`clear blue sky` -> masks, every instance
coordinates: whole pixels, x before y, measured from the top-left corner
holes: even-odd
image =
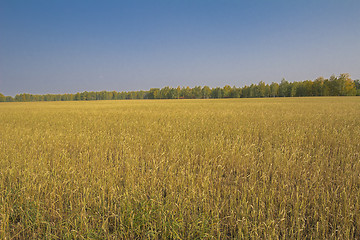
[[[246,1],[236,0],[133,0],[126,1],[96,0],[0,0],[0,93],[13,96],[18,93],[44,94],[49,93],[75,93],[79,91],[90,91],[111,90],[122,91],[148,89],[154,87],[207,85],[211,87],[229,85],[242,86],[263,81],[267,83],[280,82],[283,77],[289,81],[312,80],[319,76],[328,77],[333,74],[350,73],[354,79],[360,78],[360,0],[250,0]]]

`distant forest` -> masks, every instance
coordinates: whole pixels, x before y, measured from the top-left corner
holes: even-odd
[[[349,74],[345,73],[337,77],[333,75],[328,79],[319,77],[313,81],[308,80],[297,82],[289,82],[284,79],[279,83],[266,84],[261,81],[257,84],[251,84],[250,86],[238,87],[232,87],[228,85],[222,87],[211,88],[207,86],[202,87],[198,86],[193,88],[187,87],[180,87],[174,88],[170,87],[156,88],[152,88],[147,91],[138,91],[120,92],[112,91],[90,92],[84,92],[73,94],[54,94],[36,95],[24,93],[18,94],[14,97],[4,95],[0,93],[0,102],[19,102],[42,101],[74,101],[97,100],[112,100],[135,99],[197,99],[220,98],[253,98],[276,97],[294,97],[317,96],[360,96],[360,80],[352,80]]]

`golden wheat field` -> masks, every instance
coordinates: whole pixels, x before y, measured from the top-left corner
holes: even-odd
[[[219,100],[148,100],[65,102],[0,103],[0,239],[360,239],[360,97],[323,97],[314,98],[223,99]]]

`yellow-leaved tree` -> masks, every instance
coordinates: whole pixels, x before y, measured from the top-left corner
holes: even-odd
[[[339,78],[338,78],[341,83],[342,87],[341,91],[342,89],[341,95],[350,96],[355,96],[356,94],[356,88],[355,83],[351,78],[350,74],[348,73],[342,73],[344,74],[340,74]]]
[[[5,102],[6,101],[6,97],[2,94],[0,92],[0,102]]]

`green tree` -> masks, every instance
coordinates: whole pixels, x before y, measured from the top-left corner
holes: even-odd
[[[253,84],[251,84],[249,88],[249,97],[252,98],[258,97],[257,85]]]
[[[242,89],[240,88],[236,88],[234,85],[233,88],[231,90],[231,98],[240,98],[242,93]]]
[[[222,88],[218,87],[217,88],[213,88],[211,92],[211,97],[214,98],[222,98],[223,94],[222,92]]]
[[[9,96],[6,96],[6,102],[14,102],[15,101],[13,97]]]
[[[273,97],[275,97],[279,96],[279,85],[278,83],[272,82],[270,86],[270,95]]]
[[[126,99],[127,95],[127,93],[123,91],[119,93],[118,92],[117,99],[122,100]]]
[[[354,80],[354,82],[356,90],[356,95],[359,96],[360,96],[360,80],[358,79],[356,80]]]
[[[137,91],[136,94],[136,99],[144,99],[147,93],[146,91],[140,90],[142,91]],[[120,95],[120,93],[117,94]]]
[[[338,79],[335,75],[331,75],[333,76],[330,76],[328,84],[329,88],[329,92],[331,96],[340,96],[341,90],[341,84],[338,80]]]
[[[242,92],[241,97],[244,98],[249,98],[250,96],[250,87],[249,87],[245,85],[242,89]]]
[[[181,88],[179,85],[176,89],[176,95],[178,99],[180,98],[181,94]]]
[[[305,92],[305,96],[313,96],[313,82],[310,80],[305,80],[307,81],[303,81],[303,84]]]
[[[200,86],[195,86],[192,90],[192,94],[193,98],[199,99],[202,98],[202,93],[201,89],[202,90]]]
[[[324,85],[325,81],[324,77],[321,76],[316,79],[315,80],[313,84],[313,95],[316,96],[323,96],[324,92]]]
[[[74,99],[76,101],[80,101],[81,99],[80,93],[79,92],[75,94]]]
[[[151,99],[158,99],[160,96],[159,97],[160,93],[160,89],[158,88],[151,88],[148,94],[148,97],[146,98]]]
[[[206,99],[210,97],[211,95],[211,90],[208,86],[204,86],[201,91],[202,93],[202,98]]]
[[[304,82],[298,82],[296,88],[296,96],[299,97],[306,96],[306,88]]]
[[[270,85],[268,84],[266,84],[265,87],[265,97],[270,97],[271,95]]]
[[[159,96],[159,98],[164,99],[169,99],[170,97],[170,87],[166,86],[167,87],[163,87],[160,91]]]
[[[262,81],[260,81],[257,86],[256,98],[257,97],[265,97],[266,91],[266,84]]]
[[[189,99],[193,98],[192,94],[192,90],[188,85],[187,87],[183,87],[181,90],[181,93],[180,94],[182,98]]]
[[[173,88],[170,88],[168,95],[168,99],[178,99],[179,97],[177,89]]]
[[[288,81],[283,78],[281,81],[280,85],[279,86],[279,96],[282,97],[288,97],[290,96],[291,86]]]
[[[294,97],[298,96],[297,93],[297,89],[299,85],[299,83],[297,82],[293,82],[291,85],[290,97]]]
[[[222,91],[222,97],[225,98],[230,98],[231,96],[231,92],[232,88],[228,85],[224,86],[224,87]]]

